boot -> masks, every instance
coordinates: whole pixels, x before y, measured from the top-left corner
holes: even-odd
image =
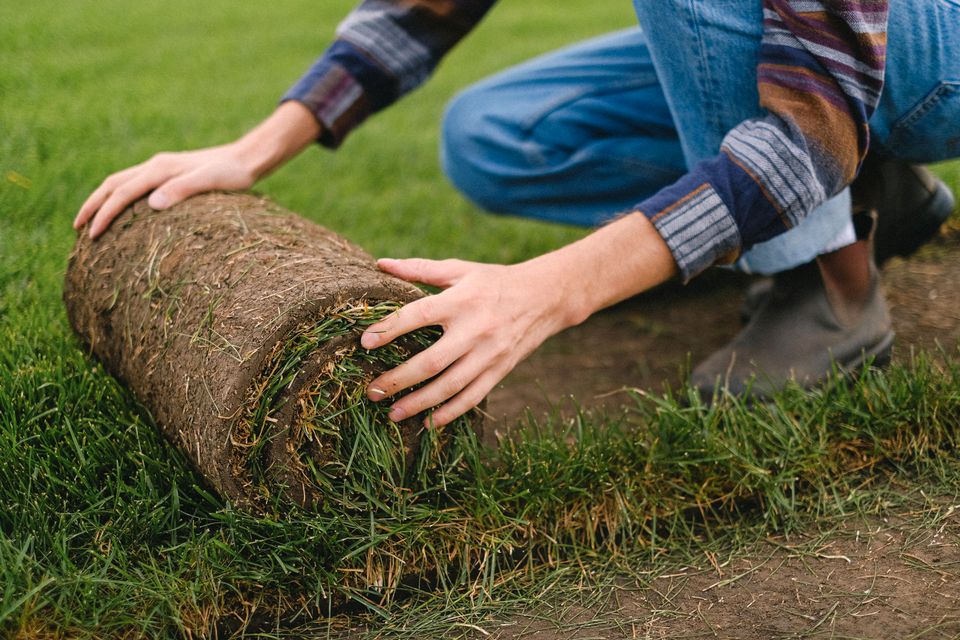
[[[868,243],[862,252],[868,262],[869,284],[862,295],[855,299],[842,292],[838,281],[823,277],[821,268],[816,261],[777,275],[769,293],[746,327],[728,344],[713,354],[693,370],[690,382],[706,400],[711,398],[719,386],[736,395],[748,395],[756,399],[765,399],[792,380],[808,389],[822,383],[836,367],[844,371],[857,371],[869,359],[879,366],[889,362],[894,334],[878,271],[870,252],[874,223],[873,218],[859,213],[854,219],[860,242]]]
[[[878,266],[882,266],[893,256],[908,257],[935,236],[942,225],[951,215],[956,205],[953,193],[944,183],[921,165],[915,165],[897,160],[880,160],[868,154],[858,178],[850,185],[854,211],[876,210],[877,214],[877,223],[874,241],[875,258]]]
[[[955,208],[954,195],[944,183],[923,167],[896,160],[880,160],[869,154],[859,175],[851,186],[854,210],[876,210],[878,219],[875,235],[875,261],[879,267],[894,256],[907,257],[933,238]],[[740,314],[741,320],[745,325],[763,303],[773,287],[773,276],[757,280],[748,287]]]

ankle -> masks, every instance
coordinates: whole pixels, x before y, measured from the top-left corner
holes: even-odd
[[[872,290],[874,279],[874,270],[871,263],[871,251],[868,241],[862,240],[830,253],[819,256],[817,260],[821,276],[827,289],[847,302],[851,303],[864,302],[869,299]]]
[[[875,293],[877,274],[872,258],[872,246],[868,240],[860,240],[853,244],[817,258],[817,263],[828,300],[838,320],[845,324],[855,323]]]

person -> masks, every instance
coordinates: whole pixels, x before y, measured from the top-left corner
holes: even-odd
[[[442,127],[442,164],[449,178],[471,200],[488,210],[598,227],[579,241],[517,265],[493,265],[454,260],[380,259],[379,268],[401,278],[442,288],[441,292],[406,305],[362,334],[361,345],[372,350],[422,326],[441,325],[444,335],[431,347],[370,383],[369,398],[392,401],[389,417],[396,421],[432,408],[432,424],[443,425],[472,408],[519,362],[550,336],[602,309],[678,276],[687,282],[712,265],[730,265],[752,273],[775,274],[772,286],[752,292],[751,321],[733,341],[693,370],[692,383],[706,393],[724,385],[734,393],[767,394],[790,378],[811,386],[824,378],[834,364],[852,368],[887,355],[894,337],[872,252],[875,239],[884,254],[909,253],[933,234],[954,206],[948,189],[917,164],[960,156],[960,2],[947,0],[634,0],[640,27],[596,38],[522,64],[467,89],[449,104]],[[196,151],[162,154],[108,177],[83,203],[74,223],[97,238],[129,203],[149,192],[148,205],[160,210],[202,190],[247,188],[314,141],[335,149],[362,121],[420,85],[449,50],[480,21],[496,0],[364,0],[338,27],[336,40],[261,124],[233,143]],[[852,204],[851,186],[874,201]],[[858,211],[877,208],[879,223]]]

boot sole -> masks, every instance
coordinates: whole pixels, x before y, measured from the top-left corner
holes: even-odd
[[[868,363],[872,366],[879,368],[886,368],[891,363],[893,346],[895,341],[895,332],[891,330],[882,337],[880,341],[871,347],[862,349],[858,355],[843,362],[835,362],[836,367],[843,375],[855,378],[864,370]],[[741,396],[741,400],[749,407],[771,401],[777,390],[769,392],[761,390],[752,390],[748,393]],[[702,403],[710,406],[717,398],[716,389],[698,388],[697,391]],[[805,389],[812,390],[822,385],[826,381],[823,379],[803,385]]]
[[[890,364],[892,356],[892,350],[895,340],[895,332],[891,330],[875,345],[869,349],[864,349],[855,357],[844,363],[838,363],[839,368],[846,374],[855,374],[863,369],[868,362],[874,366],[880,368],[884,368]]]

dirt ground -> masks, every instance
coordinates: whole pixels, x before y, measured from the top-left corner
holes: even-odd
[[[656,580],[652,589],[613,588],[608,605],[567,612],[561,621],[537,615],[506,620],[492,637],[534,640],[633,638],[960,638],[960,505],[941,505],[928,511],[877,522],[846,522],[836,534],[822,540],[772,539],[753,552],[724,564],[713,560]],[[488,432],[505,429],[529,408],[536,415],[556,410],[569,414],[578,405],[615,411],[628,400],[623,388],[657,389],[680,381],[686,369],[736,334],[743,289],[750,280],[736,274],[717,272],[687,287],[671,286],[623,303],[552,339],[517,369],[489,399],[488,412],[500,418]],[[908,358],[911,349],[955,348],[960,340],[960,226],[955,225],[910,260],[894,259],[884,268],[884,279],[898,337],[894,358]]]
[[[554,411],[569,413],[578,407],[615,410],[629,400],[624,390],[633,387],[659,391],[665,384],[678,385],[691,367],[734,336],[741,326],[738,316],[749,277],[715,269],[686,286],[670,285],[630,300],[597,314],[583,324],[555,336],[527,359],[489,396],[487,410],[494,420],[488,432],[502,431],[528,410],[537,416]],[[960,225],[952,222],[939,238],[908,260],[896,258],[884,265],[883,276],[897,335],[895,358],[904,359],[913,348],[934,349],[939,344],[954,351],[960,337]]]
[[[960,638],[960,505],[935,504],[891,519],[845,522],[827,538],[770,538],[748,556],[724,562],[722,558],[706,557],[698,567],[685,567],[654,580],[652,586],[641,589],[624,584],[613,589],[603,606],[591,609],[570,609],[559,621],[534,615],[507,620],[491,637],[532,640],[642,638],[733,638],[741,640],[765,640],[775,638],[861,638],[878,639]]]

